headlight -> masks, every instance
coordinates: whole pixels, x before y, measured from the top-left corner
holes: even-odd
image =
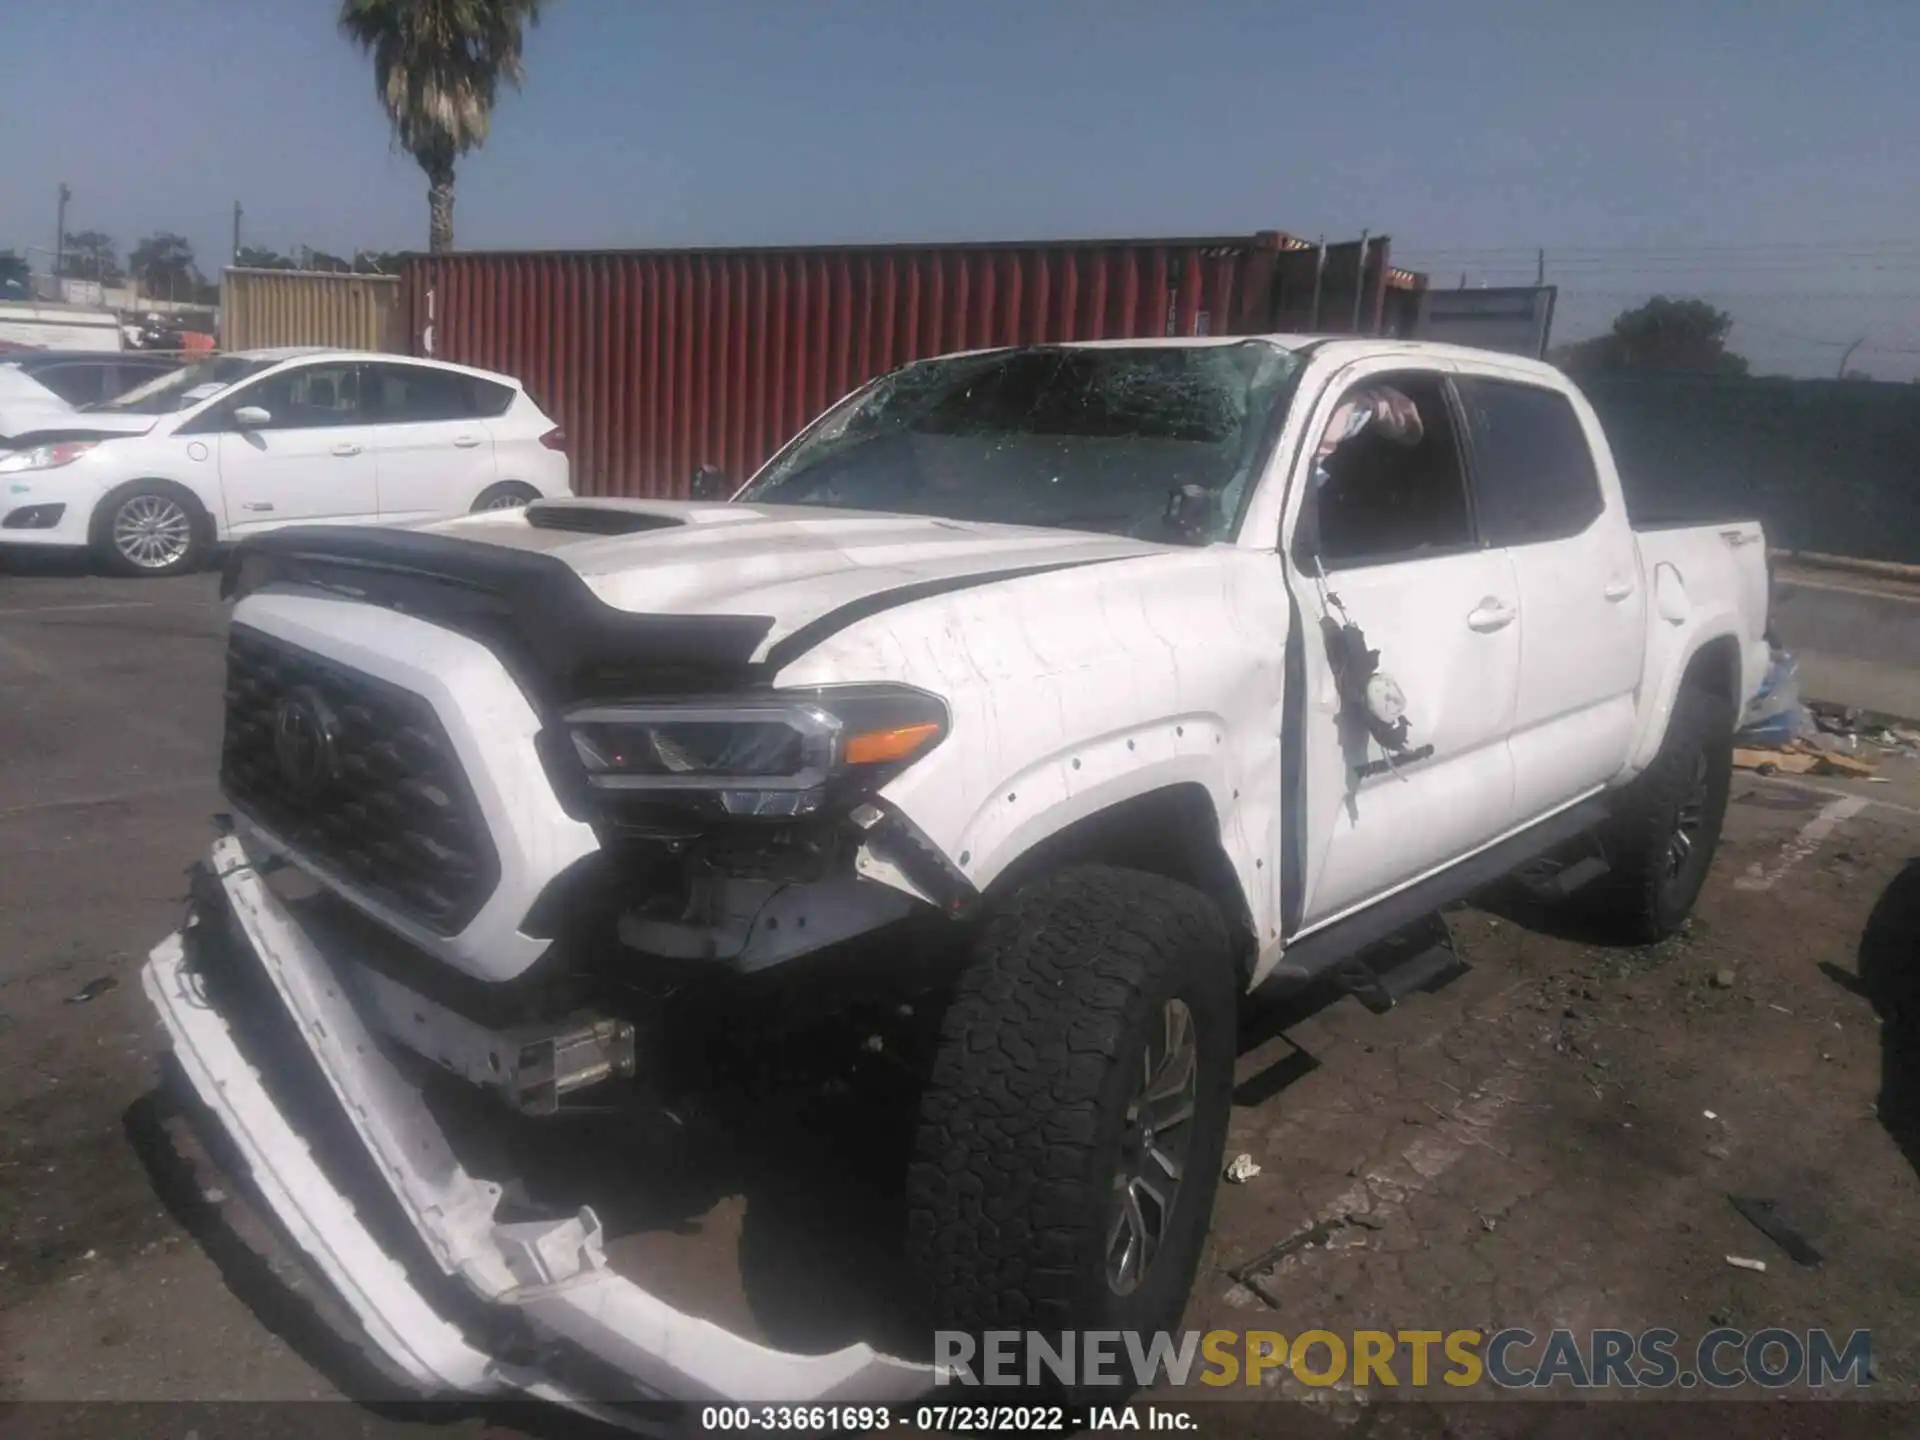
[[[728,816],[793,819],[818,812],[832,795],[867,793],[936,746],[948,731],[948,709],[937,697],[906,687],[841,687],[737,700],[679,700],[592,705],[569,712],[564,719],[573,752],[591,789],[645,799],[716,804]]]
[[[69,441],[38,446],[9,454],[0,459],[0,473],[10,473],[57,468],[71,463],[99,445],[99,441]]]

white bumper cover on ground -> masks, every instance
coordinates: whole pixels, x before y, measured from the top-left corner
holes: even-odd
[[[492,1219],[502,1188],[466,1173],[409,1077],[388,1060],[350,1003],[330,964],[261,879],[238,840],[227,836],[214,844],[211,860],[237,929],[277,991],[395,1198],[439,1265],[489,1303],[513,1307],[541,1338],[573,1346],[630,1377],[639,1393],[674,1399],[882,1402],[911,1399],[937,1383],[934,1369],[878,1354],[864,1343],[817,1357],[770,1349],[664,1304],[605,1265],[597,1221],[589,1210],[565,1221],[501,1224]],[[356,1315],[370,1341],[421,1390],[429,1393],[518,1391],[576,1406],[634,1397],[584,1395],[539,1374],[480,1352],[427,1301],[398,1260],[383,1250],[273,1100],[189,967],[186,936],[176,932],[153,950],[142,979],[166,1025],[182,1068],[237,1147],[264,1198],[291,1237]]]

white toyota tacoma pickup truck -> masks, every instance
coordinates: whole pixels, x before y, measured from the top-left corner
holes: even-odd
[[[937,996],[910,1174],[908,1247],[937,1323],[956,1330],[1155,1330],[1176,1324],[1192,1283],[1222,1162],[1240,1006],[1314,982],[1344,983],[1378,1008],[1409,983],[1378,957],[1409,924],[1512,873],[1641,942],[1671,933],[1693,906],[1722,827],[1734,727],[1768,664],[1766,549],[1757,523],[1636,530],[1594,411],[1559,371],[1520,358],[1393,340],[1280,337],[1025,347],[930,359],[882,376],[819,418],[729,499],[551,501],[409,529],[291,528],[248,540],[232,554],[223,822],[182,929],[154,950],[144,978],[181,1065],[281,1228],[391,1368],[426,1391],[520,1390],[575,1404],[618,1398],[901,1399],[935,1383],[930,1364],[857,1346],[818,1356],[774,1350],[668,1305],[609,1263],[596,1202],[527,1217],[501,1205],[515,1178],[457,1151],[428,1096],[446,1084],[494,1091],[503,1128],[616,1095],[673,1106],[688,1056],[766,981],[837,1003]],[[647,1176],[609,1166],[604,1195]]]

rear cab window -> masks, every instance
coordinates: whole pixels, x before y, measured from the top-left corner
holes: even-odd
[[[1465,375],[1456,379],[1471,462],[1476,515],[1484,544],[1509,547],[1573,538],[1588,529],[1605,511],[1605,500],[1588,437],[1572,404],[1560,391],[1520,382]]]

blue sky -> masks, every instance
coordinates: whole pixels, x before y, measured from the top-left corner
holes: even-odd
[[[1911,153],[1920,125],[1920,5],[1910,0],[1449,0],[1264,0],[1028,0],[556,0],[528,44],[528,85],[497,112],[494,139],[461,167],[456,229],[462,247],[600,247],[1240,233],[1273,227],[1310,237],[1390,233],[1397,261],[1474,284],[1530,280],[1537,246],[1562,290],[1560,338],[1589,332],[1655,290],[1714,296],[1741,320],[1735,343],[1764,370],[1831,371],[1847,342],[1866,339],[1853,364],[1893,379],[1919,370],[1920,322],[1920,196]],[[425,244],[424,178],[391,149],[366,62],[336,34],[332,0],[69,0],[9,14],[0,131],[12,139],[0,198],[0,247],[51,246],[57,183],[73,186],[69,229],[105,229],[126,249],[157,228],[186,234],[210,270],[224,255],[237,198],[251,243],[341,251]]]

